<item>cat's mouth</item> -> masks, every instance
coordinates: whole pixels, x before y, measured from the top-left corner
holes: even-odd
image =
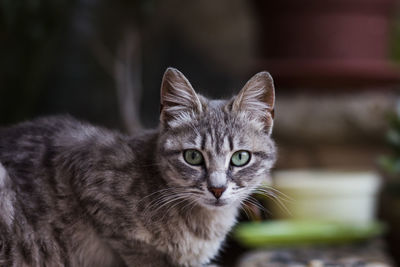
[[[221,207],[226,205],[229,203],[226,200],[216,199],[212,200],[207,200],[206,203],[211,206],[216,207]]]

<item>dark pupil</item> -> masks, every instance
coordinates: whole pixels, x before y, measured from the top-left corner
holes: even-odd
[[[242,153],[239,153],[238,158],[240,160],[242,160]]]
[[[191,155],[192,160],[194,160],[196,157],[196,153],[194,152],[192,152]]]

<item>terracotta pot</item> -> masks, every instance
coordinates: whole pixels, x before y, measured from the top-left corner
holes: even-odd
[[[260,28],[259,51],[261,58],[256,67],[270,70],[281,85],[298,86],[345,86],[388,83],[400,82],[400,75],[398,70],[389,60],[389,49],[390,27],[397,0],[301,0],[283,0],[277,1],[253,0],[259,16]]]

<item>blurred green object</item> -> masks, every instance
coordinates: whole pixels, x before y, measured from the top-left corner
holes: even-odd
[[[236,240],[245,247],[262,247],[285,246],[307,245],[324,244],[338,244],[347,243],[364,240],[369,238],[378,236],[385,232],[385,225],[379,222],[375,222],[366,224],[356,224],[332,222],[293,220],[273,220],[275,221],[257,222],[252,222],[240,223],[235,229],[233,235]]]
[[[380,218],[387,223],[389,230],[385,240],[388,242],[388,247],[397,263],[400,263],[400,254],[398,253],[400,250],[400,227],[399,229],[400,221],[400,101],[398,101],[395,110],[389,114],[388,121],[390,128],[386,133],[386,137],[391,153],[387,155],[380,156],[378,159],[378,163],[381,169],[381,172],[385,182],[380,199]]]
[[[391,155],[386,155],[380,156],[378,159],[378,163],[385,173],[387,175],[391,176],[390,178],[394,179],[398,179],[400,175],[400,100],[397,104],[396,110],[388,115],[388,121],[390,128],[386,134],[386,139],[389,146],[391,150]]]

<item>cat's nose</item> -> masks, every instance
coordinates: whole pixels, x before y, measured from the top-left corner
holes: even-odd
[[[226,190],[226,187],[224,186],[222,187],[208,187],[208,190],[214,195],[216,199],[219,199],[224,191]]]

